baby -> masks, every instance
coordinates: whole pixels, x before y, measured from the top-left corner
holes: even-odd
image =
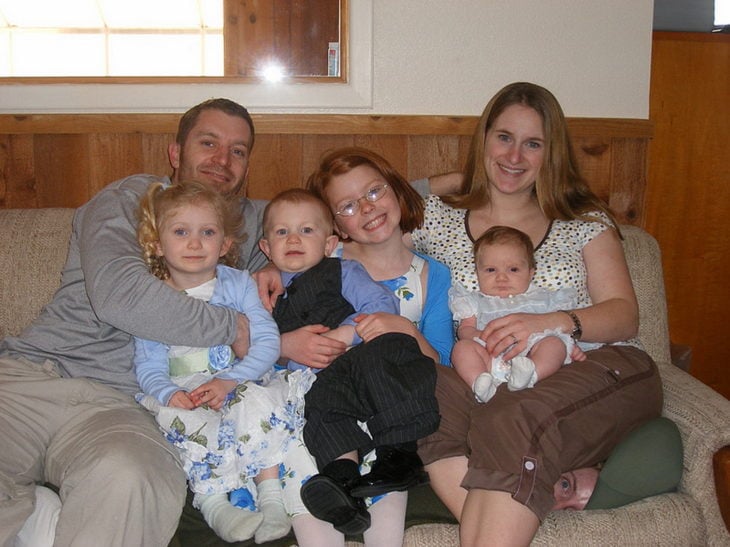
[[[576,291],[569,287],[554,291],[529,286],[535,271],[534,248],[528,236],[519,230],[503,226],[491,227],[475,241],[473,249],[480,291],[470,292],[458,285],[449,290],[449,302],[455,321],[459,322],[457,333],[458,339],[452,354],[452,362],[460,377],[471,386],[478,402],[486,402],[493,397],[499,385],[506,382],[512,391],[533,387],[538,380],[548,377],[573,360],[585,360],[585,355],[568,334],[556,329],[530,335],[526,349],[517,356],[505,362],[500,355],[492,357],[486,349],[485,342],[481,337],[484,329],[490,321],[512,313],[544,313],[575,308]]]

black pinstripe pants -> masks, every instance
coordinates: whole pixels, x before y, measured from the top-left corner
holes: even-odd
[[[354,347],[317,374],[317,378],[305,399],[305,413],[304,440],[309,451],[315,457],[320,470],[328,463],[345,453],[358,449],[361,456],[376,447],[415,441],[435,431],[439,423],[438,403],[435,397],[436,365],[432,359],[423,355],[413,337],[398,333],[388,333]],[[367,423],[370,436],[360,428],[358,421]]]

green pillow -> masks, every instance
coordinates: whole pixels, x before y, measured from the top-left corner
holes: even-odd
[[[648,422],[634,430],[616,446],[602,467],[594,492],[584,509],[612,509],[654,495],[674,491],[680,482],[683,466],[683,453],[682,444],[678,428],[670,419],[659,417]]]

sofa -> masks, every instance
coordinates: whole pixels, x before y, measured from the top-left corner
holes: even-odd
[[[713,455],[730,445],[730,401],[697,380],[671,362],[666,305],[659,247],[655,239],[642,229],[632,226],[623,226],[624,246],[640,307],[640,338],[646,349],[658,364],[664,384],[664,414],[678,425],[684,445],[683,475],[678,491],[649,498],[612,510],[552,512],[544,521],[533,541],[533,545],[730,545],[730,535],[722,517],[713,469]],[[0,338],[19,333],[39,312],[58,286],[69,239],[73,209],[44,209],[0,210]],[[404,545],[444,547],[458,545],[458,527],[428,487],[419,487],[411,491]],[[229,545],[216,538],[200,521],[192,508],[186,507],[180,529],[170,545]],[[288,545],[296,542],[290,537],[275,544]],[[358,544],[357,537],[347,543]]]

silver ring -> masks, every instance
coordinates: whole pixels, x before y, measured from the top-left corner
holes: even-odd
[[[518,339],[516,338],[514,334],[510,334],[510,336],[511,336],[513,340],[513,344],[517,344],[518,343]]]

